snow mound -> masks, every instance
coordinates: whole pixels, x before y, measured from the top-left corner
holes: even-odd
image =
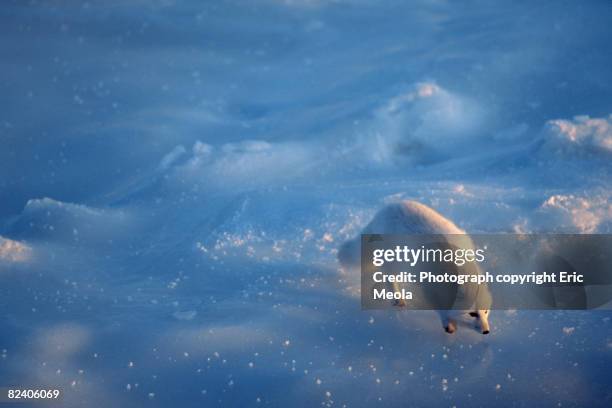
[[[31,258],[32,249],[24,243],[8,239],[0,236],[0,261],[17,262],[24,262]]]
[[[612,205],[610,199],[612,198],[609,193],[604,193],[600,194],[592,194],[588,196],[581,196],[570,194],[565,195],[561,194],[553,195],[543,202],[540,208],[546,213],[553,216],[558,227],[576,230],[582,233],[588,233],[603,232],[612,221]]]
[[[21,214],[9,227],[9,232],[13,235],[20,237],[30,237],[34,239],[68,239],[72,241],[78,241],[82,239],[92,240],[98,238],[109,239],[117,234],[117,229],[123,227],[130,218],[125,210],[93,208],[85,205],[64,202],[48,198],[32,199],[27,202]]]
[[[27,202],[24,209],[24,214],[32,214],[40,212],[61,212],[66,214],[70,214],[84,216],[97,216],[101,214],[101,211],[91,208],[81,204],[76,204],[64,202],[45,197],[41,199],[32,199]]]
[[[587,152],[593,154],[612,154],[612,114],[605,118],[592,118],[587,115],[575,116],[573,120],[566,120],[560,119],[548,121],[545,127],[545,138],[548,146],[561,153],[574,154],[583,152]]]
[[[485,111],[475,101],[446,90],[432,82],[416,83],[409,91],[392,98],[375,112],[374,128],[371,137],[374,146],[370,146],[375,161],[383,162],[391,159],[408,158],[413,162],[429,162],[447,158],[452,154],[457,154],[457,149],[480,135],[486,118]]]

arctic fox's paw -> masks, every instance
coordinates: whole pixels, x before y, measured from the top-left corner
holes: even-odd
[[[393,301],[393,306],[400,307],[406,307],[407,305],[406,301],[403,299],[397,299]]]
[[[455,323],[451,321],[452,322],[449,322],[445,328],[445,330],[447,333],[452,334],[456,331],[456,327]]]

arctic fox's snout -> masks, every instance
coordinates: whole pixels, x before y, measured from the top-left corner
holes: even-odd
[[[379,211],[361,233],[366,234],[432,234],[444,236],[449,244],[454,244],[465,249],[474,249],[471,238],[451,221],[429,207],[418,202],[406,200],[398,203],[388,205]],[[489,308],[492,303],[491,295],[486,284],[464,284],[457,286],[455,304],[465,305],[470,304],[472,308],[467,310],[471,316],[478,319],[482,334],[488,334],[490,330],[489,319],[490,312]],[[360,269],[360,236],[344,243],[339,250],[338,259],[342,267],[346,269]],[[454,333],[457,326],[456,321],[457,315],[466,312],[455,307],[450,310],[443,310],[439,311],[444,329],[449,333]],[[406,306],[405,301],[395,301],[394,306]],[[456,266],[455,273],[461,273],[461,266]],[[399,287],[395,282],[391,287],[397,291]],[[475,273],[480,273],[480,269],[476,266]]]

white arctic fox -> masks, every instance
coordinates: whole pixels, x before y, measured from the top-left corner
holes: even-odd
[[[403,202],[388,205],[378,212],[373,219],[363,230],[361,234],[438,234],[443,235],[448,244],[465,249],[473,249],[473,244],[471,238],[451,221],[426,205],[413,201],[401,201]],[[489,315],[489,309],[492,303],[491,295],[486,284],[469,284],[457,285],[452,293],[455,297],[451,310],[443,310],[439,311],[444,328],[449,333],[453,333],[457,328],[456,319],[457,315],[469,311],[471,316],[479,319],[481,329],[483,334],[488,334],[490,330],[488,319]],[[360,236],[343,244],[339,251],[338,257],[342,268],[360,268],[360,263]],[[481,272],[475,263],[466,263],[463,267],[457,266],[455,272],[464,274]],[[395,301],[395,306],[406,306],[405,300]],[[393,284],[393,289],[398,290],[397,284]],[[471,309],[476,305],[477,310]],[[470,271],[466,270],[469,265]]]

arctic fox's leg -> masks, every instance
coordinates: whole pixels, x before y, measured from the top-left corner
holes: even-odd
[[[445,331],[450,334],[453,334],[456,330],[456,324],[455,320],[449,318],[445,326]]]
[[[444,330],[448,333],[451,334],[455,332],[457,327],[456,318],[456,313],[451,310],[440,310],[439,313]]]
[[[394,306],[403,307],[407,306],[405,299],[396,299],[392,302]],[[394,292],[401,292],[401,288],[398,282],[391,282],[391,287]]]

